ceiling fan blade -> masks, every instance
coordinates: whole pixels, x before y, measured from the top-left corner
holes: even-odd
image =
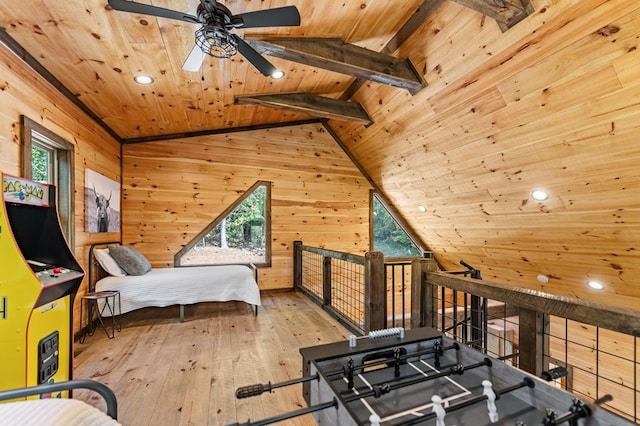
[[[239,26],[239,28],[252,28],[267,27],[290,26],[299,26],[301,22],[300,15],[296,7],[294,6],[287,6],[283,7],[263,10],[238,14],[233,16],[233,19],[240,18],[243,20],[244,24]]]
[[[200,23],[197,17],[181,12],[163,8],[145,4],[138,3],[126,0],[108,0],[108,4],[115,10],[141,14],[154,16],[178,20],[194,23]]]
[[[271,76],[277,69],[266,59],[242,39],[233,33],[232,36],[236,39],[238,46],[238,51],[257,69],[265,76]]]
[[[199,46],[195,45],[194,46],[190,53],[186,59],[182,67],[183,70],[189,72],[195,72],[199,71],[201,67],[205,57],[205,53],[201,49]]]

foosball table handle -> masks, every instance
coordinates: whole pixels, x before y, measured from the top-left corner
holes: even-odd
[[[260,384],[256,384],[238,388],[235,393],[237,399],[247,398],[260,395],[265,392],[271,392],[272,388],[270,381],[267,385]]]
[[[257,384],[241,387],[236,390],[235,395],[237,399],[250,398],[248,397],[258,396],[265,392],[271,393],[274,389],[291,385],[319,379],[319,376],[316,372],[316,374],[288,381],[272,384],[270,381],[266,384]]]
[[[357,347],[357,339],[367,338],[372,340],[386,337],[395,336],[401,339],[404,339],[404,333],[405,331],[403,327],[397,327],[393,328],[377,330],[370,331],[366,336],[361,336],[349,335],[349,347]]]

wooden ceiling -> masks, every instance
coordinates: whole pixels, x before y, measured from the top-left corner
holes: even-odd
[[[326,123],[378,188],[383,191],[419,238],[436,253],[436,258],[447,269],[457,268],[461,259],[483,270],[483,277],[508,284],[588,299],[603,298],[583,285],[587,279],[600,278],[617,304],[635,306],[640,293],[634,279],[640,272],[637,243],[640,233],[637,136],[640,125],[640,3],[627,0],[367,0],[338,2],[302,0],[224,0],[232,14],[295,4],[301,13],[301,27],[237,30],[245,39],[286,38],[336,38],[348,44],[409,61],[426,87],[412,91],[372,79],[363,80],[328,67],[271,56],[267,57],[287,74],[283,80],[264,77],[239,55],[229,60],[206,58],[201,73],[187,73],[180,69],[193,44],[193,24],[111,11],[104,0],[22,0],[19,7],[9,1],[0,2],[0,27],[34,58],[124,142],[193,133],[299,121],[318,116],[312,110],[327,99],[358,103],[368,116],[331,118]],[[194,13],[198,0],[152,0],[153,5]],[[550,192],[550,199],[540,202],[529,199],[530,190],[540,187]],[[135,84],[133,75],[150,73],[156,80],[150,87]],[[294,98],[303,105],[292,112],[291,100],[260,95],[302,93]],[[548,276],[548,284],[535,279],[539,273]]]
[[[254,95],[280,93],[303,93],[325,106],[327,98],[339,99],[355,80],[353,76],[340,72],[348,61],[356,75],[372,75],[376,81],[385,81],[385,75],[381,76],[367,67],[376,60],[359,55],[363,52],[377,53],[398,37],[407,38],[443,1],[407,0],[399,8],[386,0],[332,2],[271,0],[258,2],[233,0],[222,3],[234,14],[292,5],[299,9],[302,24],[298,27],[259,28],[233,31],[263,52],[270,53],[269,60],[287,73],[281,81],[264,77],[239,54],[229,59],[206,58],[200,72],[190,73],[180,68],[194,45],[194,31],[201,26],[180,21],[112,10],[105,0],[72,0],[59,3],[42,0],[25,0],[19,8],[9,2],[0,3],[0,27],[47,70],[119,138],[123,140],[294,121],[316,116],[333,117],[331,113],[318,115],[308,108],[288,108],[281,102],[268,106],[251,106]],[[195,15],[199,0],[155,0],[150,4]],[[513,16],[522,14],[521,0],[516,0],[517,7],[503,8],[495,13],[503,25],[513,25]],[[390,62],[386,67],[390,73],[403,73],[402,66],[411,63],[391,57],[394,49],[382,57],[383,67],[386,56]],[[285,38],[299,41],[293,48],[258,41],[267,37]],[[151,86],[140,86],[132,78],[139,74],[150,74],[155,80]],[[491,1],[461,0],[473,7],[492,11]],[[414,94],[424,86],[416,72],[415,81],[404,83]],[[335,58],[313,57],[322,47]],[[300,39],[307,40],[311,50],[297,49]],[[371,122],[360,114],[356,121],[361,124]],[[312,65],[299,63],[309,58]],[[244,97],[242,102],[236,102],[236,97]],[[257,105],[266,105],[263,99]]]

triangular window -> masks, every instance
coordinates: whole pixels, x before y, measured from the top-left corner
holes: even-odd
[[[270,182],[259,181],[250,188],[181,250],[174,258],[175,265],[207,265],[218,264],[251,263],[262,266],[270,266],[271,258],[270,190],[271,186]]]
[[[399,223],[379,197],[374,192],[373,197],[373,251],[382,252],[385,258],[404,258],[419,257],[423,254],[417,245]]]

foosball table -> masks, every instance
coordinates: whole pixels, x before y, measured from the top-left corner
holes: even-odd
[[[319,425],[343,426],[352,425],[393,426],[406,425],[465,426],[498,425],[528,426],[537,425],[631,425],[635,424],[600,408],[599,404],[605,401],[585,402],[543,380],[530,375],[503,362],[493,360],[477,350],[461,345],[430,328],[420,328],[411,330],[395,329],[375,331],[361,338],[351,337],[347,341],[299,349],[303,359],[303,378],[276,384],[258,384],[237,389],[235,397],[244,398],[261,394],[279,387],[302,383],[304,397],[309,407],[257,422],[248,422],[243,425],[264,425],[311,413]]]

